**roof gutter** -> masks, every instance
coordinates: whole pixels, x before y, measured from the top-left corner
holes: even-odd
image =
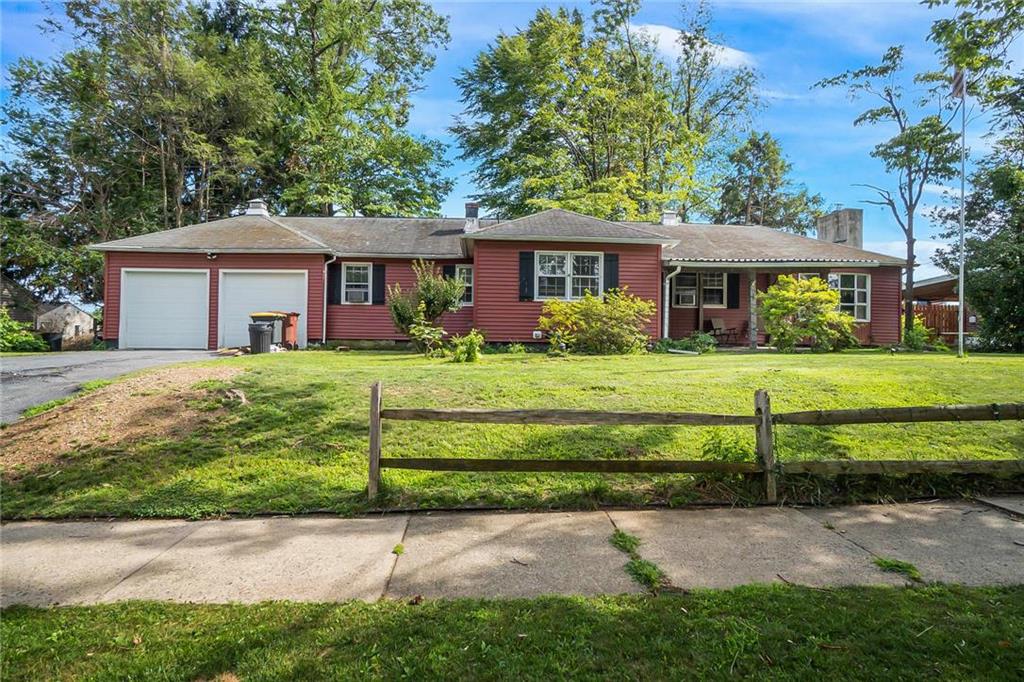
[[[339,256],[335,253],[332,257],[324,262],[323,271],[323,294],[322,317],[322,327],[321,344],[325,345],[327,341],[327,335],[326,331],[327,325],[327,311],[329,286],[328,277],[328,266],[336,261]]]
[[[670,338],[669,334],[670,312],[670,287],[672,279],[682,271],[682,265],[674,267],[676,268],[664,277],[663,290],[663,303],[662,338],[666,339]]]
[[[672,259],[667,259],[666,264],[693,269],[721,270],[726,269],[749,269],[782,268],[795,269],[804,268],[859,267],[868,268],[888,266],[897,267],[905,267],[904,263],[882,263],[878,261],[837,260],[827,261],[772,261],[768,260],[756,261],[699,261]]]
[[[465,240],[508,241],[551,242],[573,242],[597,244],[609,243],[651,245],[661,245],[667,247],[677,246],[680,240],[645,238],[627,238],[554,236],[522,235],[510,236],[476,233],[460,236]]]

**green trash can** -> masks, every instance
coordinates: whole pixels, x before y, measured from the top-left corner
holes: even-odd
[[[248,325],[250,341],[250,352],[254,354],[270,352],[273,329],[273,322],[255,322]]]

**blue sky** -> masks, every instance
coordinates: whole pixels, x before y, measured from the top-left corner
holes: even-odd
[[[881,129],[853,127],[852,121],[867,103],[850,101],[842,91],[810,90],[811,85],[822,78],[876,61],[890,44],[905,44],[909,71],[936,69],[937,59],[926,38],[931,22],[939,13],[908,0],[813,0],[780,2],[752,0],[720,0],[714,3],[714,29],[727,47],[725,61],[749,63],[760,72],[767,106],[758,114],[755,126],[777,135],[792,166],[794,178],[825,197],[828,203],[865,209],[865,247],[902,256],[903,234],[887,211],[861,203],[872,195],[856,183],[891,184],[880,165],[868,156],[872,147],[892,132]],[[540,6],[574,5],[589,14],[590,2],[465,2],[434,2],[437,11],[450,17],[451,44],[438,57],[435,69],[425,78],[423,90],[415,94],[410,126],[414,132],[447,141],[456,187],[443,206],[445,215],[462,215],[464,202],[474,191],[469,163],[457,161],[458,149],[446,130],[461,107],[454,77],[501,32],[509,33],[525,26]],[[46,13],[44,2],[0,2],[0,56],[6,65],[24,55],[46,59],[61,49],[36,27]],[[680,25],[680,3],[647,0],[635,21],[661,37],[669,50],[672,30]],[[918,278],[939,273],[927,258],[938,244],[926,220],[918,234]],[[983,152],[982,129],[967,135],[973,153]],[[935,186],[924,201],[931,206],[942,202],[941,187]]]

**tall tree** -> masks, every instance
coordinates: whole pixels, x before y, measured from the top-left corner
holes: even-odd
[[[722,182],[728,171],[728,156],[752,122],[753,114],[761,105],[758,89],[759,76],[752,66],[744,63],[723,64],[723,38],[711,31],[712,13],[710,4],[705,0],[696,3],[682,2],[683,22],[677,38],[679,53],[674,65],[671,89],[671,105],[682,126],[701,146],[692,170],[691,191],[678,206],[679,215],[685,221],[698,215],[711,216],[715,214]]]
[[[948,121],[937,114],[920,115],[915,121],[914,111],[907,108],[904,92],[899,80],[903,74],[903,47],[895,46],[888,49],[879,65],[852,70],[817,83],[816,87],[845,86],[852,96],[868,96],[876,100],[878,105],[866,110],[855,119],[854,125],[888,125],[895,129],[893,136],[875,146],[871,155],[881,161],[886,171],[895,176],[896,190],[871,184],[862,185],[876,192],[877,198],[866,203],[887,207],[905,235],[908,266],[904,291],[904,329],[910,331],[914,323],[913,302],[916,232],[915,223],[917,211],[926,185],[951,178],[957,174],[960,148],[958,137],[948,126]]]
[[[673,115],[667,95],[669,72],[657,55],[653,42],[629,26],[636,2],[601,3],[591,32],[579,11],[540,9],[526,28],[510,35],[502,35],[457,78],[465,108],[452,129],[463,149],[463,158],[478,161],[474,177],[481,190],[477,197],[486,207],[508,217],[555,205],[610,219],[650,218],[663,204],[685,199],[696,147],[688,131]]]
[[[823,213],[824,199],[819,195],[809,193],[806,187],[796,185],[789,177],[792,166],[784,157],[778,141],[768,132],[750,134],[746,141],[728,156],[732,170],[724,180],[718,209],[714,217],[716,222],[726,224],[762,225],[802,234],[806,234],[814,229],[816,220]]]

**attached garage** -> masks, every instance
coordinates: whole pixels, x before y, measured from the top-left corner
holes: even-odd
[[[248,329],[251,313],[265,311],[299,312],[298,344],[303,348],[307,342],[307,332],[308,274],[306,270],[219,270],[219,315],[218,346],[223,347],[245,346],[249,344]]]
[[[141,349],[206,349],[208,344],[209,316],[209,271],[205,269],[164,269],[122,268],[120,286],[119,347]]]

